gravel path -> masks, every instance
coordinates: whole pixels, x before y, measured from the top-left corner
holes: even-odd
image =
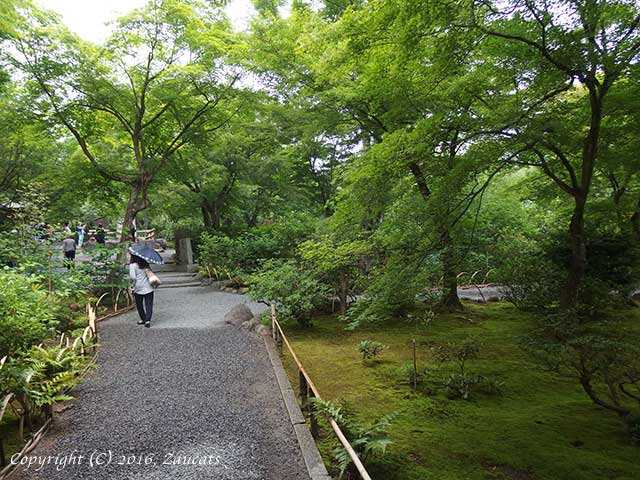
[[[57,416],[54,427],[29,456],[37,461],[49,460],[50,465],[21,466],[12,479],[57,480],[94,479],[167,480],[182,479],[293,480],[309,478],[262,340],[223,323],[223,316],[233,305],[247,301],[244,296],[217,292],[201,287],[163,289],[156,291],[154,316],[150,330],[136,324],[137,314],[133,312],[100,323],[101,345],[96,370],[89,374],[87,380],[72,392],[77,399],[68,410]],[[255,313],[265,306],[249,304]]]

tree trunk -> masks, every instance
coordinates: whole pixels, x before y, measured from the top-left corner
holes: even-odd
[[[210,228],[217,229],[215,222],[215,207],[214,203],[208,200],[203,199],[201,203],[201,210],[203,217],[203,223],[206,228]]]
[[[339,277],[339,285],[338,294],[340,306],[340,313],[343,317],[346,314],[348,305],[349,279],[348,275],[344,272],[340,272]]]
[[[120,243],[125,243],[129,240],[130,234],[130,229],[135,218],[138,212],[146,208],[145,202],[140,202],[140,196],[144,193],[141,185],[137,183],[132,185],[129,198],[125,212],[122,229],[120,240]]]
[[[205,227],[214,229],[215,230],[219,230],[221,225],[221,215],[220,210],[215,202],[210,201],[206,200],[202,200],[200,207],[203,218],[203,222]]]
[[[594,83],[588,82],[587,86],[590,94],[591,118],[589,131],[584,141],[582,156],[581,181],[579,188],[575,189],[573,195],[575,203],[569,229],[569,233],[571,249],[571,259],[565,287],[560,295],[560,307],[564,310],[576,308],[579,298],[579,293],[584,277],[587,262],[584,223],[584,212],[592,180],[598,148],[600,130],[603,112],[603,100],[608,88],[602,87],[599,92]]]
[[[443,282],[443,292],[442,305],[450,312],[463,310],[464,308],[458,296],[458,288],[456,268],[457,264],[455,250],[449,231],[446,228],[441,236],[443,245],[442,254]]]
[[[204,204],[205,203],[202,203],[200,209],[201,207],[201,212],[203,220],[203,224],[205,228],[209,228],[212,226],[211,223],[210,216],[208,211]]]
[[[215,203],[211,204],[211,211],[210,209],[211,221],[212,227],[216,230],[220,230],[221,226],[221,210],[217,204],[218,203]]]
[[[571,251],[571,256],[568,274],[565,286],[560,295],[560,305],[563,310],[574,308],[577,304],[579,296],[579,292],[584,276],[586,268],[586,244],[584,236],[584,211],[586,200],[586,196],[576,196],[574,209],[569,228],[569,232]]]

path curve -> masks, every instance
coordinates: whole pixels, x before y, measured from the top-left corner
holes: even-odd
[[[140,480],[214,479],[219,480],[293,480],[309,478],[294,432],[286,412],[262,339],[224,323],[223,316],[234,304],[248,302],[245,296],[217,292],[203,287],[165,288],[156,291],[154,318],[150,329],[137,325],[135,311],[100,323],[101,345],[95,371],[89,373],[86,381],[73,390],[76,400],[71,408],[56,417],[54,426],[29,457],[50,464],[19,467],[12,479],[27,480],[123,479]],[[264,309],[263,305],[248,303],[254,312]]]

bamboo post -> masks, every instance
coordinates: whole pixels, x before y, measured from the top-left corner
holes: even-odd
[[[413,356],[413,389],[416,390],[417,388],[417,368],[416,347],[416,340],[412,338]]]

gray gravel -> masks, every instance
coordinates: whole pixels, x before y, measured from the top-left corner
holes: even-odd
[[[472,286],[458,287],[458,295],[460,299],[473,301],[481,303],[487,302],[500,301],[505,299],[506,295],[506,287],[497,285],[483,285],[478,287]]]
[[[88,375],[87,380],[73,391],[76,400],[71,408],[57,416],[54,427],[29,456],[41,462],[50,456],[49,463],[38,471],[39,465],[22,466],[12,478],[37,480],[112,479],[150,480],[154,479],[254,479],[293,480],[309,478],[262,340],[236,328],[224,324],[223,316],[234,304],[248,301],[244,296],[215,292],[207,288],[189,287],[156,291],[154,318],[150,330],[136,324],[137,314],[133,312],[100,323],[101,344],[97,369]],[[265,306],[249,304],[255,313]],[[53,462],[64,462],[68,463],[62,468]]]

